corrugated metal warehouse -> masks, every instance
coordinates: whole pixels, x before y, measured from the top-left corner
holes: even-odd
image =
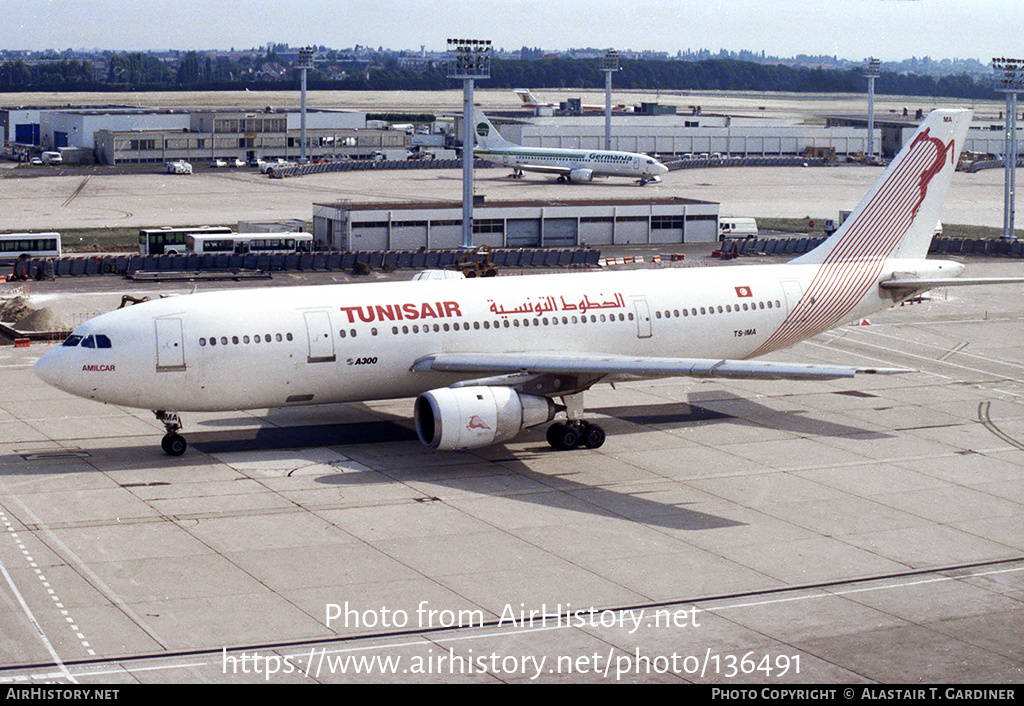
[[[509,201],[484,203],[474,206],[473,232],[475,244],[506,248],[529,247],[565,247],[640,244],[674,244],[717,241],[718,203],[679,198],[580,202],[536,201]],[[345,251],[402,250],[458,248],[461,242],[462,203],[442,204],[340,203],[313,204],[313,232],[318,246]]]

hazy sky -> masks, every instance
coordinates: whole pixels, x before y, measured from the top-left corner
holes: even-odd
[[[763,50],[773,55],[826,54],[859,61],[870,55],[885,60],[927,56],[934,58],[977,58],[987,63],[993,56],[1024,56],[1024,2],[1018,0],[472,0],[35,0],[1,0],[0,47],[8,49],[204,49],[247,48],[277,41],[299,46],[310,44],[341,48],[360,44],[375,47],[444,50],[448,36],[492,40],[495,46],[513,49],[525,46],[555,49],[586,47],[669,51],[692,49]]]

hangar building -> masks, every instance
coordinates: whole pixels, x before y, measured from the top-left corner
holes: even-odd
[[[674,244],[717,241],[719,203],[680,198],[596,201],[504,201],[484,202],[474,206],[473,222],[474,244],[505,248],[534,247],[568,247],[636,244]],[[461,243],[462,203],[440,204],[414,204],[337,202],[313,204],[313,240],[321,247],[345,251],[404,250],[458,248]]]

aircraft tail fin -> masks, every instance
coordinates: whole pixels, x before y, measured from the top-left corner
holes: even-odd
[[[516,146],[506,140],[501,135],[482,111],[478,107],[474,107],[473,115],[474,119],[474,132],[476,136],[476,143],[478,147],[485,150],[490,149],[500,149]]]
[[[516,94],[520,97],[523,105],[527,107],[531,107],[539,103],[530,90],[526,89],[514,89]]]
[[[889,258],[925,258],[972,119],[971,110],[943,110],[932,112],[838,230],[816,249],[792,261],[799,264],[819,264],[853,260],[868,261],[883,261]]]

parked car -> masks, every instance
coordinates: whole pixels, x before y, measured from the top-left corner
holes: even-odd
[[[175,160],[166,163],[166,169],[168,173],[177,174],[193,174],[193,169],[192,164],[183,160]]]
[[[212,168],[222,168],[227,166],[227,163],[224,159],[215,158],[211,161],[210,166]]]
[[[261,173],[268,174],[286,167],[295,166],[295,163],[280,158],[264,162],[259,168]]]

